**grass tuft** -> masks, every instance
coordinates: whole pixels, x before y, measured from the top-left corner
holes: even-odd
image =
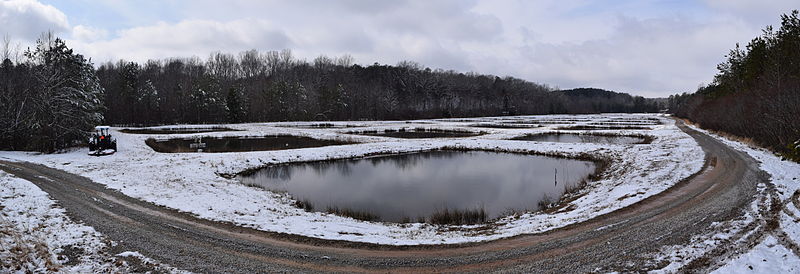
[[[487,215],[483,207],[478,207],[480,208],[463,210],[443,208],[443,210],[439,210],[435,212],[428,218],[428,222],[432,224],[447,225],[453,225],[474,224],[485,223],[487,220]]]
[[[361,211],[353,209],[346,208],[332,207],[328,207],[326,210],[327,213],[342,216],[348,217],[359,220],[366,221],[376,221],[380,218],[378,216],[367,211]]]

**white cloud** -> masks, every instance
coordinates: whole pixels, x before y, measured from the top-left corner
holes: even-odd
[[[106,30],[89,26],[79,25],[72,28],[71,38],[79,40],[90,42],[105,39],[107,38],[108,34]]]
[[[8,1],[0,1],[0,31],[0,35],[8,35],[11,39],[26,42],[35,41],[43,32],[52,31],[58,33],[69,29],[69,25],[66,15],[54,7],[49,5],[45,5],[33,0],[12,0]]]
[[[771,24],[778,21],[780,14],[789,13],[792,9],[796,9],[800,8],[800,3],[796,0],[704,0],[710,7],[720,12],[746,20],[759,25]]]
[[[253,48],[268,50],[291,48],[293,44],[282,31],[275,28],[265,20],[249,19],[244,19],[227,22],[219,22],[203,20],[188,20],[173,24],[162,22],[151,26],[139,27],[123,30],[118,33],[116,38],[92,42],[78,41],[70,41],[75,48],[96,60],[104,60],[123,59],[141,61],[153,59],[172,57],[184,57],[194,55],[205,55],[211,52],[220,50],[227,51],[241,51]]]

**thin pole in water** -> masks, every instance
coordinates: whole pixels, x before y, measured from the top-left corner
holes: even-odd
[[[554,176],[554,181],[555,181],[554,185],[557,185],[557,168],[554,168],[555,171]]]

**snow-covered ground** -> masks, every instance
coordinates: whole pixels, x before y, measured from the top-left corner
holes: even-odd
[[[782,159],[771,152],[761,148],[751,146],[745,143],[729,139],[714,133],[692,126],[695,129],[716,138],[732,148],[746,153],[760,162],[760,168],[769,174],[779,199],[783,207],[779,215],[780,225],[777,230],[754,236],[760,237],[756,245],[748,250],[741,250],[741,254],[735,256],[728,261],[718,262],[725,264],[714,272],[716,273],[800,273],[800,258],[797,250],[793,251],[791,245],[797,246],[800,241],[800,209],[797,208],[800,188],[800,164]],[[690,246],[673,246],[663,248],[663,259],[673,263],[662,270],[668,273],[677,270],[685,263],[701,256],[707,252],[722,244],[736,244],[724,242],[736,233],[755,233],[742,228],[750,223],[770,206],[769,185],[759,185],[759,192],[763,199],[755,199],[744,219],[731,221],[724,224],[715,224],[726,229],[715,229],[707,235],[700,235],[694,238]],[[781,237],[785,237],[784,241],[777,240]]]
[[[91,227],[73,222],[55,202],[49,198],[47,194],[30,182],[1,171],[0,172],[0,272],[9,273],[42,273],[51,272],[74,273],[120,273],[127,272],[127,263],[119,258],[128,254],[111,255],[107,253],[107,247],[110,243]],[[139,254],[139,260],[152,265],[159,265],[158,269],[171,272],[180,272],[165,265],[161,265]]]
[[[755,159],[760,162],[760,168],[769,174],[784,207],[780,214],[780,226],[779,230],[785,232],[791,242],[795,244],[800,243],[800,209],[796,207],[797,203],[791,200],[796,199],[795,192],[800,191],[800,164],[782,159],[771,152],[764,149],[750,146],[744,143],[728,139],[710,132],[695,128],[717,138],[735,149],[745,152]],[[782,244],[772,235],[768,235],[756,247],[732,260],[723,267],[717,270],[716,273],[800,273],[800,257],[788,247]]]
[[[202,218],[230,222],[257,229],[322,238],[385,244],[406,245],[474,242],[545,231],[582,221],[619,209],[662,191],[701,169],[704,153],[692,138],[679,130],[671,119],[657,115],[635,114],[604,114],[600,115],[558,115],[400,121],[352,122],[334,122],[330,124],[361,126],[354,128],[300,128],[292,126],[314,124],[310,122],[292,122],[221,125],[242,131],[162,135],[124,134],[114,130],[121,151],[111,156],[97,157],[87,156],[85,149],[47,155],[24,152],[0,152],[0,159],[35,162],[85,176],[132,197],[193,214]],[[445,147],[561,154],[574,157],[585,154],[606,159],[611,163],[600,179],[589,183],[571,205],[550,213],[527,213],[497,220],[493,230],[448,229],[428,224],[399,224],[361,221],[329,214],[305,211],[294,207],[289,196],[239,184],[236,179],[224,176],[272,164],[359,157],[371,155],[421,151]],[[324,139],[354,142],[359,144],[286,150],[237,153],[157,153],[144,143],[145,138],[173,138],[195,136],[261,136],[273,134],[288,134]],[[558,127],[598,123],[622,123],[657,118],[661,124],[645,126],[650,130],[596,130],[575,132],[641,134],[653,136],[653,143],[628,145],[529,142],[506,140],[520,135],[555,131]],[[487,132],[487,134],[469,138],[406,139],[346,134],[350,131],[377,130],[419,127],[437,129],[451,129]],[[548,121],[538,128],[502,129],[469,127],[476,123],[516,122],[526,120]],[[167,127],[208,127],[208,125]]]

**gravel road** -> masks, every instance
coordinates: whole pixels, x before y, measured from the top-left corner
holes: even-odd
[[[70,217],[92,227],[117,243],[110,252],[138,251],[144,255],[175,267],[196,272],[241,272],[246,273],[288,271],[386,272],[391,271],[420,272],[538,272],[545,273],[611,271],[641,271],[656,266],[644,263],[640,255],[656,251],[663,245],[686,244],[691,236],[707,232],[710,223],[735,218],[757,197],[756,183],[768,181],[768,176],[758,168],[758,163],[746,154],[735,150],[704,134],[691,130],[679,123],[680,128],[695,138],[705,151],[707,165],[701,172],[665,191],[626,208],[583,222],[545,233],[524,235],[482,243],[438,246],[413,246],[399,247],[324,240],[254,230],[225,223],[213,222],[128,197],[115,190],[111,190],[86,178],[33,163],[0,162],[0,169],[32,182],[58,201]]]

